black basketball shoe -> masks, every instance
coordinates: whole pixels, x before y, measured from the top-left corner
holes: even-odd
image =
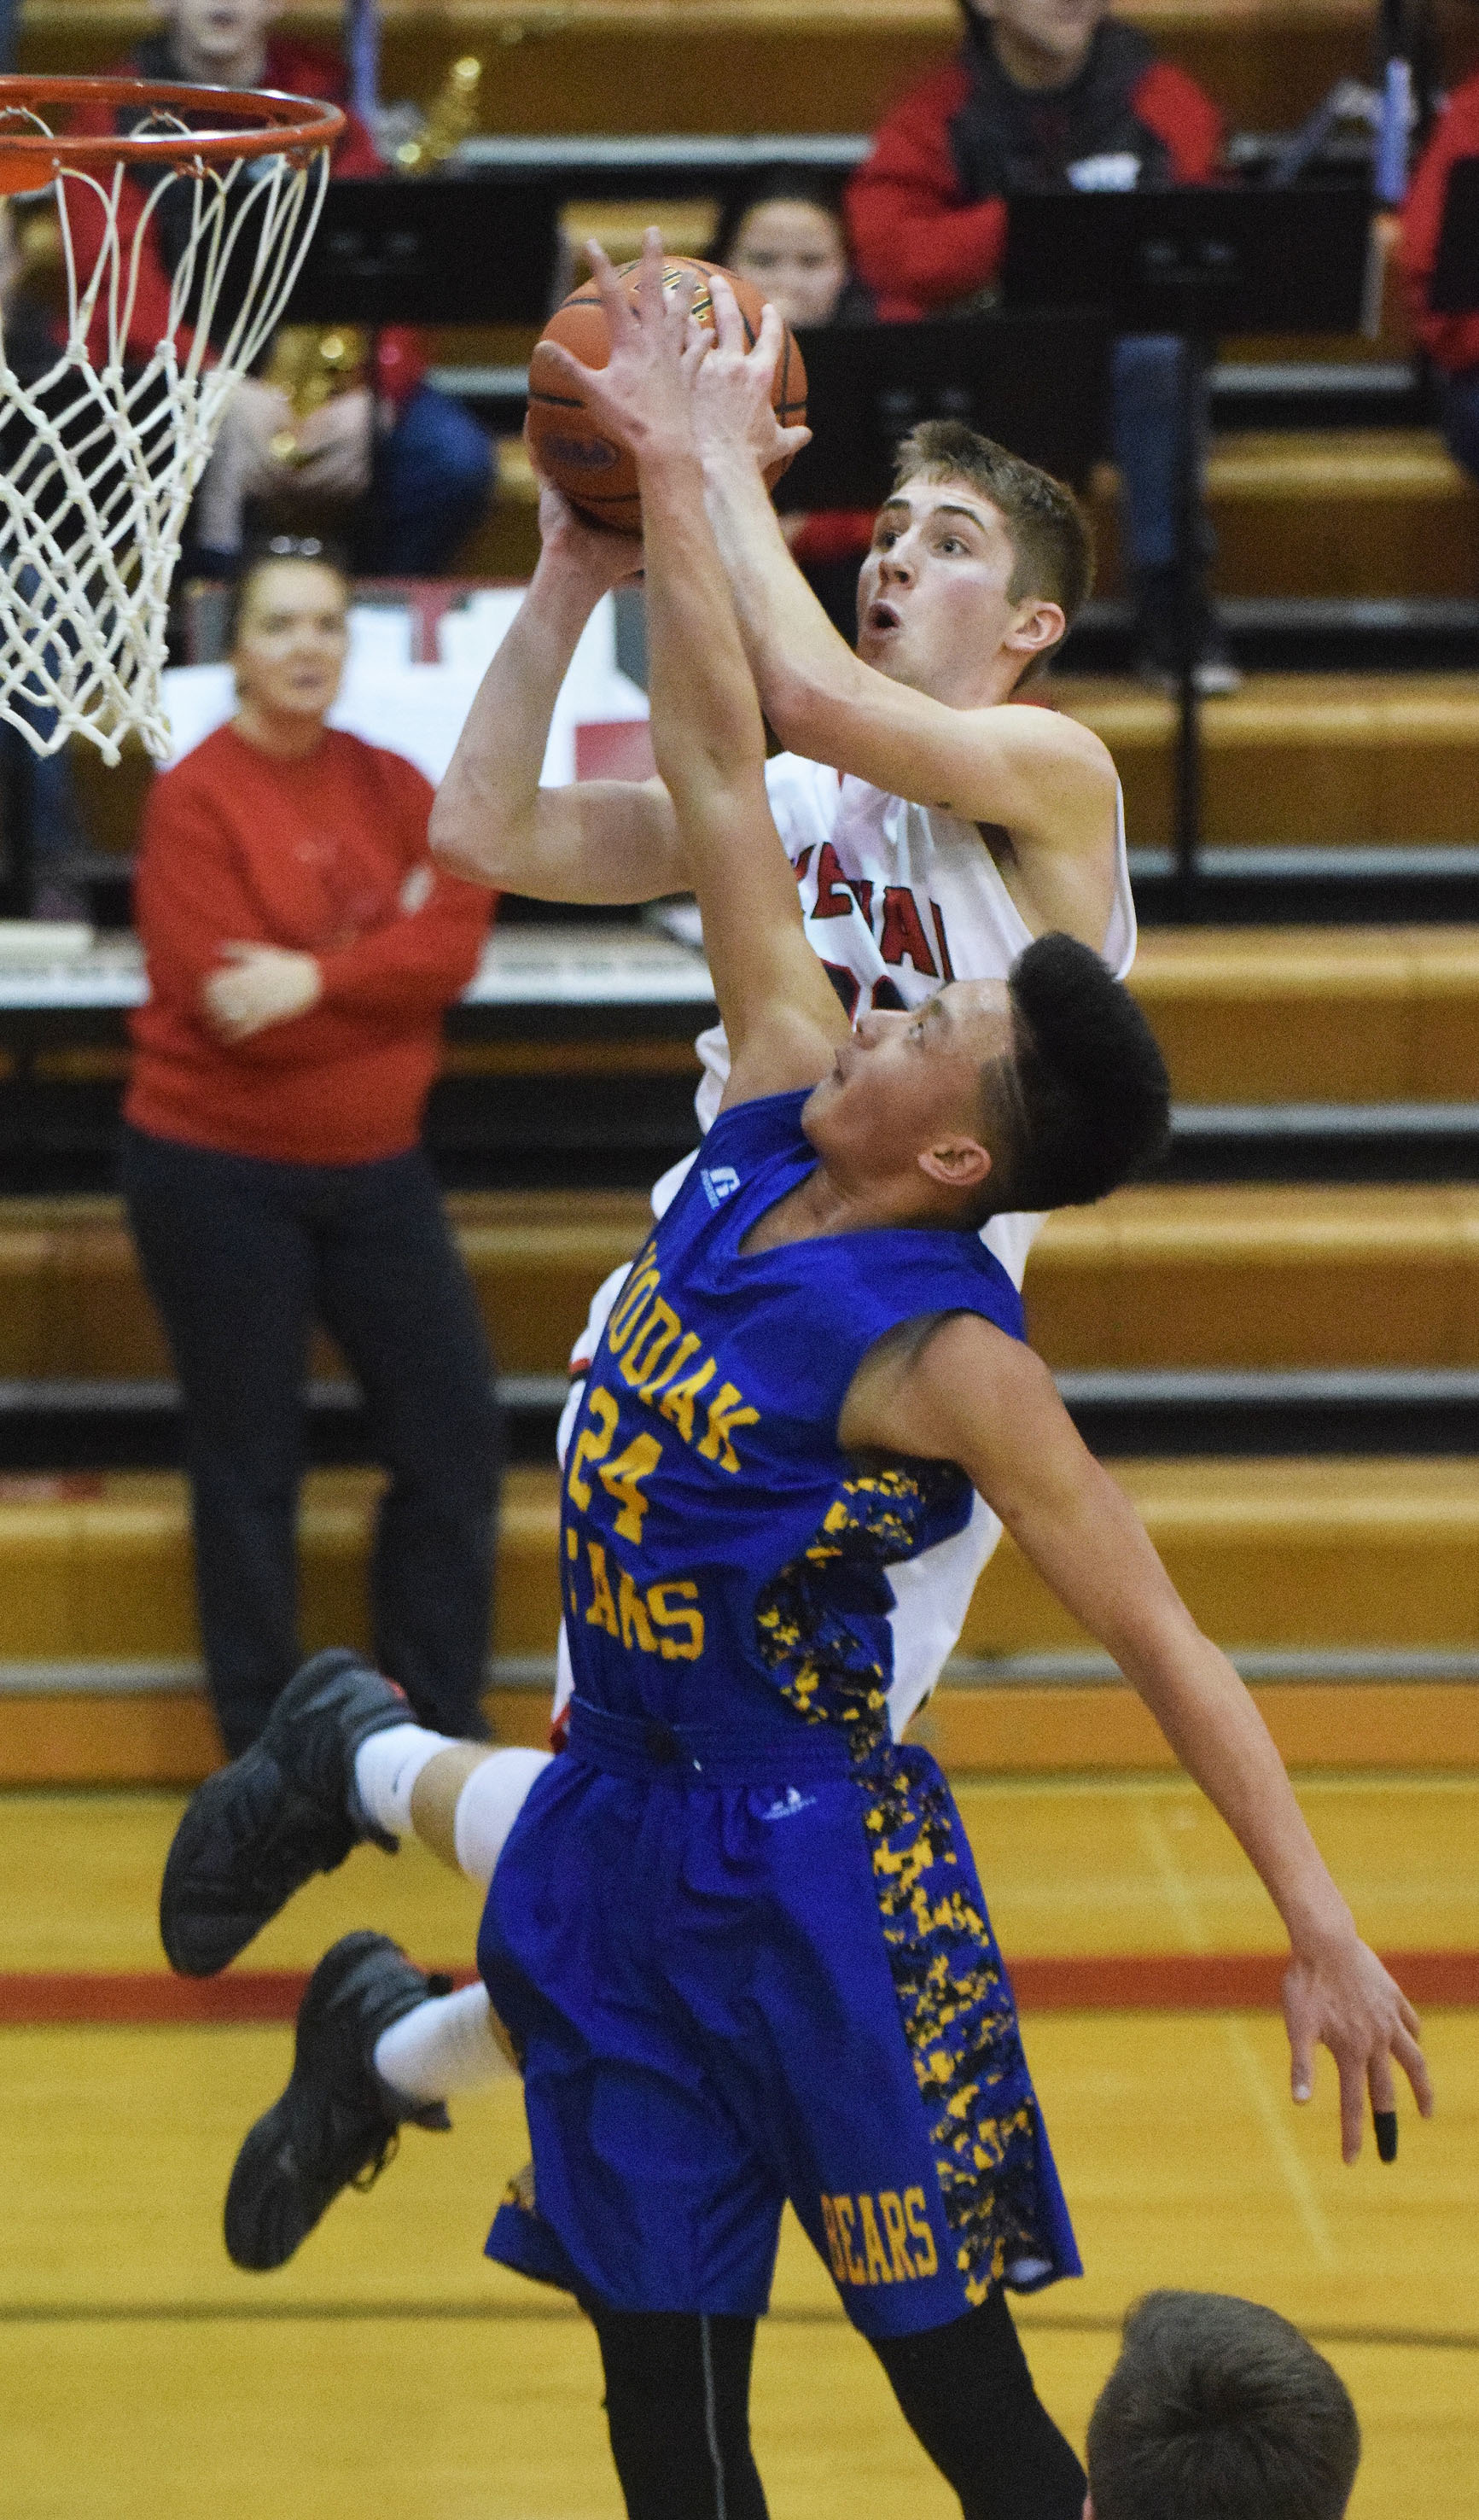
[[[176,1972],[196,1976],[214,1974],[235,1958],[309,1877],[337,1868],[355,1844],[368,1839],[394,1853],[398,1841],[373,1822],[360,1804],[354,1785],[354,1758],[361,1741],[377,1732],[415,1720],[403,1692],[350,1650],[330,1649],[311,1658],[282,1691],[256,1743],[200,1786],[183,1815],[166,1860],[160,1894],[159,1928],[165,1954]]]
[[[450,1979],[426,1977],[386,1936],[364,1930],[341,1938],[317,1964],[298,2008],[294,2067],[283,2095],[251,2128],[236,2159],[225,2201],[224,2226],[227,2251],[237,2267],[263,2272],[285,2265],[345,2185],[369,2188],[397,2149],[399,2126],[408,2122],[440,2132],[451,2128],[444,2102],[419,2103],[398,2093],[376,2073],[373,2060],[377,2041],[386,2028],[433,1995],[450,1992]]]

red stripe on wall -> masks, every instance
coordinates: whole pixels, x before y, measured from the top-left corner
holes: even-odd
[[[66,2026],[222,2026],[291,2022],[306,1983],[306,1971],[235,1969],[213,1979],[194,1980],[152,1972],[0,1972],[0,2027]],[[1283,1962],[1275,1955],[1219,1954],[1061,1957],[1019,1959],[1011,1967],[1012,1980],[1022,2010],[1156,2009],[1178,2011],[1272,2008],[1278,2001]],[[1452,1951],[1387,1954],[1387,1964],[1416,2006],[1479,2006],[1479,1952]],[[448,1971],[459,1985],[471,1982],[472,1970]]]

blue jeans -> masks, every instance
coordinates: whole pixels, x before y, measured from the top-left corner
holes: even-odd
[[[363,574],[433,576],[446,574],[458,548],[485,513],[493,488],[493,449],[486,433],[459,402],[425,383],[410,398],[393,428],[377,452],[374,488],[357,520],[356,562]]]
[[[422,1151],[340,1168],[272,1162],[200,1148],[124,1127],[120,1178],[147,1283],[165,1325],[183,1393],[200,1619],[212,1695],[229,1753],[249,1745],[298,1661],[296,1527],[308,1338],[315,1320],[331,1333],[364,1392],[377,1457],[391,1476],[377,1516],[370,1580],[376,1660],[405,1689],[420,1720],[455,1735],[483,1733],[479,1705],[490,1618],[494,1525],[503,1446],[488,1351],[471,1285],[450,1237],[432,1170]]]
[[[1447,377],[1437,376],[1441,426],[1450,451],[1456,460],[1473,475],[1479,478],[1479,365]]]
[[[1133,574],[1171,567],[1177,556],[1178,404],[1183,348],[1178,337],[1130,336],[1116,341],[1111,357],[1110,415],[1112,452],[1121,476],[1121,508],[1126,567]],[[1206,391],[1196,418],[1199,515],[1207,430]]]

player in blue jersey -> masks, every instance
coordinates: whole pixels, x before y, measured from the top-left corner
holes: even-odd
[[[1414,2015],[1356,1928],[1311,1839],[1269,1735],[1231,1665],[1193,1626],[1125,1498],[1086,1453],[1023,1333],[1017,1294],[978,1233],[996,1209],[1096,1198],[1154,1148],[1165,1120],[1165,1072],[1132,1001],[1088,949],[1053,935],[1027,949],[1007,983],[954,983],[915,1014],[871,1014],[854,1034],[805,938],[794,882],[764,801],[762,725],[698,484],[689,406],[704,353],[650,251],[640,315],[606,284],[613,356],[587,392],[640,457],[649,576],[654,743],[685,839],[735,1064],[701,1161],[643,1248],[594,1362],[565,1474],[560,1562],[577,1687],[567,1753],[543,1765],[497,1858],[498,1817],[479,1784],[511,1757],[421,1732],[390,1686],[347,1654],[318,1658],[287,1691],[258,1746],[195,1797],[169,1857],[160,1921],[177,1965],[221,1966],[310,1871],[410,1825],[465,1869],[492,1874],[478,1956],[493,2009],[523,2069],[547,2262],[590,2308],[603,2348],[613,2454],[636,2520],[758,2520],[765,2507],[746,2430],[749,2361],[785,2199],[792,2201],[920,2440],[975,2520],[1078,2520],[1083,2471],[1037,2400],[1004,2301],[1079,2264],[965,1832],[933,1759],[890,1738],[891,1571],[961,1524],[979,1492],[1070,1610],[1113,1652],[1253,1860],[1291,1934],[1285,1996],[1296,2097],[1308,2096],[1317,2040],[1337,2057],[1346,2157],[1359,2151],[1364,2099],[1392,2110],[1394,2058],[1431,2106]],[[242,2263],[277,2264],[394,2130],[492,2064],[493,2028],[480,1989],[442,1998],[380,1936],[337,1945],[309,1986],[290,2089],[248,2137],[233,2177],[227,2236]],[[443,2024],[466,2052],[435,2079]],[[524,2258],[500,2216],[492,2252]]]

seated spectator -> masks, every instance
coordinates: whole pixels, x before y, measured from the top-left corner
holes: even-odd
[[[1430,299],[1451,172],[1457,162],[1479,156],[1479,77],[1477,73],[1453,91],[1413,173],[1402,222],[1401,255],[1415,334],[1434,365],[1440,420],[1451,454],[1472,474],[1479,478],[1479,314],[1444,315],[1433,312]]]
[[[1120,2355],[1090,2418],[1087,2447],[1088,2492],[1083,2520],[1340,2520],[1349,2500],[1361,2452],[1360,2429],[1350,2397],[1338,2374],[1290,2323],[1269,2309],[1228,2295],[1163,2290],[1143,2296],[1127,2317]]]
[[[966,40],[955,63],[910,92],[885,119],[847,193],[847,214],[857,267],[867,285],[919,314],[989,305],[1002,265],[1008,226],[1007,198],[1013,190],[1059,183],[1086,190],[1130,189],[1141,183],[1208,183],[1219,168],[1224,133],[1218,110],[1188,76],[1158,57],[1143,33],[1106,17],[1107,0],[964,1]],[[1115,344],[1111,382],[1111,447],[1121,475],[1123,541],[1137,607],[1138,668],[1147,680],[1164,687],[1174,675],[1177,419],[1183,353],[1175,337],[1135,336]],[[1238,685],[1214,612],[1198,626],[1199,689],[1220,694]]]
[[[788,173],[765,180],[730,202],[706,253],[758,288],[792,329],[906,317],[914,311],[902,301],[878,301],[851,270],[839,186],[804,173]],[[856,634],[857,572],[874,535],[874,510],[813,512],[790,511],[782,517],[783,532],[799,567],[841,634],[851,642]]]
[[[378,1515],[371,1588],[375,1655],[428,1726],[479,1732],[501,1443],[489,1356],[472,1288],[447,1230],[435,1178],[419,1143],[425,1102],[439,1061],[441,1012],[477,968],[491,896],[437,870],[426,847],[431,788],[408,761],[326,726],[347,652],[347,581],[319,548],[282,541],[239,579],[231,640],[238,714],[155,784],[147,808],[135,901],[152,994],[134,1019],[135,1062],[123,1117],[121,1182],[146,1279],[165,1325],[182,1388],[201,1625],[213,1699],[229,1754],[247,1747],[299,1660],[295,1539],[307,1343],[315,1320],[331,1333],[364,1394],[377,1457],[390,1476]]]
[[[493,454],[486,434],[459,403],[428,385],[417,335],[389,326],[378,335],[374,375],[296,425],[286,395],[259,378],[245,380],[231,398],[192,528],[197,567],[231,569],[242,547],[243,514],[254,503],[327,501],[350,511],[344,520],[356,569],[368,574],[442,575],[486,508],[493,486]],[[280,0],[160,0],[164,31],[142,44],[118,69],[125,75],[227,87],[265,87],[344,105],[344,68],[334,56],[268,32]],[[142,362],[167,330],[170,274],[184,244],[185,217],[166,197],[145,237],[129,343]],[[353,113],[332,158],[336,176],[365,176],[382,171],[374,140]],[[68,212],[85,269],[103,241],[103,209],[79,185],[68,186]],[[126,180],[118,222],[126,257],[147,195],[141,179]],[[72,125],[79,132],[130,127],[137,116],[82,108]],[[377,441],[377,403],[389,423]]]
[[[839,186],[802,173],[788,173],[764,181],[730,202],[707,252],[710,258],[740,274],[762,292],[791,328],[875,321],[913,312],[905,300],[878,299],[851,269]]]

